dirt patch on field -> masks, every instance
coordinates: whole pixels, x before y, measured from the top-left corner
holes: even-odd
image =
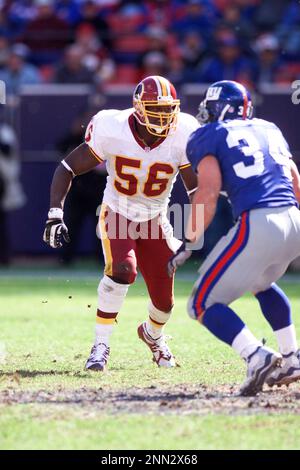
[[[42,404],[71,406],[82,409],[113,414],[125,413],[180,414],[196,414],[200,415],[222,413],[233,415],[244,415],[262,413],[277,413],[300,414],[300,392],[299,385],[294,384],[289,387],[268,389],[255,397],[238,397],[238,389],[234,387],[220,386],[213,388],[200,384],[198,385],[177,385],[173,387],[166,387],[132,388],[120,391],[112,391],[101,389],[82,388],[77,390],[59,390],[51,392],[45,390],[33,391],[22,391],[15,388],[4,389],[0,393],[0,405],[27,404]]]

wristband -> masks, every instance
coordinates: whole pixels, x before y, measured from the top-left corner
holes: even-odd
[[[70,166],[64,161],[66,160],[62,160],[61,163],[65,168],[65,169],[71,173],[73,178],[76,176],[74,172]]]
[[[189,196],[193,193],[198,189],[198,186],[196,186],[196,187],[188,191],[187,192],[188,196]]]
[[[48,213],[48,219],[61,219],[62,221],[64,213],[62,209],[60,208],[50,208],[49,212]]]

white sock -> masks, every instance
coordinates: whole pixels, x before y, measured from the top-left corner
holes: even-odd
[[[96,324],[95,331],[95,344],[103,343],[107,345],[108,347],[109,343],[109,340],[112,333],[113,332],[114,324]]]
[[[163,330],[165,325],[171,317],[172,309],[168,312],[161,311],[154,306],[150,299],[148,307],[149,316],[146,322],[146,329],[150,336],[155,339],[159,338],[163,334]]]
[[[262,343],[258,340],[255,337],[247,327],[244,327],[239,334],[235,337],[231,346],[243,359],[247,359],[247,357],[253,353],[259,346],[262,346]]]
[[[105,274],[104,277],[101,279],[97,290],[98,294],[98,309],[103,312],[120,312],[128,290],[129,285],[121,284],[117,283],[107,276]]]
[[[152,338],[156,339],[160,337],[163,333],[163,331],[164,325],[160,326],[155,326],[152,321],[148,318],[146,322],[146,329],[148,333]]]
[[[283,355],[287,355],[292,352],[296,352],[298,349],[296,334],[295,328],[293,324],[279,330],[274,331],[274,332],[276,336],[280,352]]]

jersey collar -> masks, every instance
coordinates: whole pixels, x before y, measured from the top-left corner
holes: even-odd
[[[165,140],[167,136],[163,137],[160,138],[151,145],[147,146],[144,141],[140,138],[136,130],[135,125],[135,119],[133,114],[130,114],[128,118],[128,123],[131,130],[133,136],[138,145],[144,149],[142,150],[151,150],[157,147]]]

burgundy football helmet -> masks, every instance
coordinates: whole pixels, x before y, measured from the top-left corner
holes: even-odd
[[[150,76],[143,79],[136,87],[133,96],[134,116],[141,125],[145,126],[150,134],[163,137],[175,131],[177,123],[178,114],[180,109],[180,101],[177,97],[175,87],[166,78],[159,76]]]

